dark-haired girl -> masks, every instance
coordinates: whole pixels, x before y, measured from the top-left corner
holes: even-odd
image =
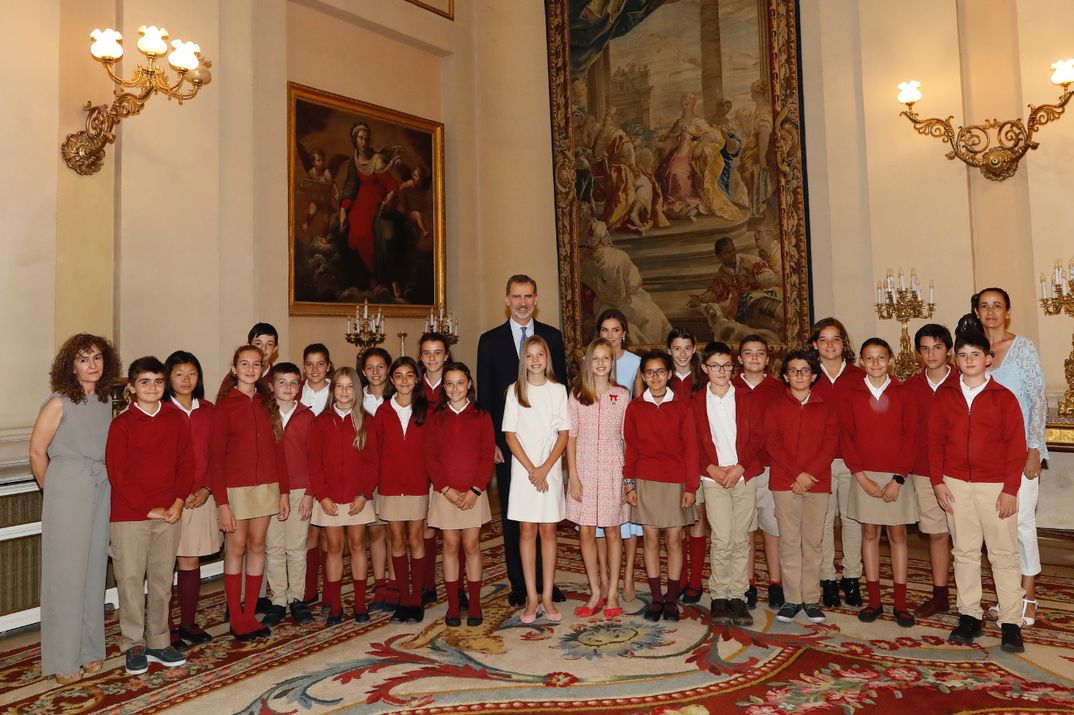
[[[200,363],[194,354],[180,350],[172,353],[165,362],[165,403],[182,412],[188,418],[195,461],[195,472],[192,490],[187,497],[180,523],[181,527],[178,551],[177,595],[180,607],[180,623],[172,638],[188,644],[207,643],[212,637],[195,622],[201,582],[200,557],[218,553],[223,542],[217,515],[216,502],[212,495],[209,468],[210,441],[213,422],[214,404],[205,399],[204,382]]]
[[[444,542],[444,559],[443,566],[448,603],[445,624],[450,627],[461,626],[460,597],[463,567],[469,592],[467,626],[478,626],[484,621],[481,606],[482,566],[480,544],[480,527],[492,519],[486,490],[493,467],[495,444],[491,416],[477,405],[471,373],[465,364],[452,362],[444,367],[442,376],[443,398],[426,423],[425,458],[434,481],[427,521],[431,527],[441,530]],[[458,556],[460,549],[465,553],[465,562],[461,564]]]
[[[428,510],[430,480],[425,460],[424,436],[428,405],[418,388],[419,368],[414,359],[403,355],[393,362],[389,369],[390,385],[385,402],[378,409],[374,423],[374,432],[380,465],[377,485],[377,514],[389,525],[390,553],[400,593],[400,606],[391,617],[398,622],[420,622],[423,618],[422,593],[428,573],[425,562],[436,555],[426,550],[427,543],[423,538],[424,523]]]
[[[858,615],[862,622],[874,622],[883,612],[879,580],[880,561],[879,548],[881,526],[885,527],[890,547],[894,587],[894,616],[898,625],[910,628],[916,621],[905,605],[908,556],[905,525],[918,522],[919,510],[913,481],[908,478],[914,463],[919,428],[916,403],[910,388],[890,378],[889,371],[893,357],[890,346],[881,338],[871,338],[861,345],[861,360],[867,375],[861,382],[852,384],[844,397],[840,416],[841,442],[845,462],[854,477],[849,500],[848,515],[863,525],[863,558],[869,601]]]
[[[31,432],[29,450],[31,471],[43,493],[41,546],[41,674],[53,677],[61,684],[70,684],[103,668],[105,645],[102,597],[105,586],[110,513],[110,488],[105,467],[105,448],[111,420],[110,388],[119,376],[120,364],[113,345],[104,337],[78,333],[65,341],[52,362],[50,374],[51,397],[43,404]],[[71,545],[81,547],[76,554]]]
[[[389,555],[387,523],[378,517],[377,521],[367,527],[374,580],[374,595],[369,607],[371,611],[384,610],[393,612],[399,601],[398,585]],[[393,359],[384,348],[372,347],[364,351],[357,360],[356,368],[363,385],[361,398],[367,417],[372,419],[385,399],[388,382],[388,371]]]
[[[262,350],[252,345],[245,345],[235,351],[230,372],[217,397],[210,443],[210,471],[221,527],[225,534],[224,584],[232,634],[239,640],[250,640],[268,635],[270,630],[255,619],[255,606],[263,579],[265,559],[265,541],[269,520],[274,514],[281,522],[289,516],[289,488],[281,438],[282,430],[278,409],[269,387],[262,379]],[[242,576],[245,557],[245,584]]]

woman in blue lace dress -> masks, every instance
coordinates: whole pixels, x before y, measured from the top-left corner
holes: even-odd
[[[1042,460],[1048,457],[1045,436],[1047,405],[1041,363],[1035,346],[1029,339],[1014,334],[1009,329],[1011,302],[1008,294],[1003,288],[985,288],[973,297],[972,308],[991,345],[992,360],[989,375],[1015,394],[1023,414],[1028,452],[1018,495],[1018,538],[1020,562],[1025,593],[1023,604],[1023,627],[1034,625],[1037,610],[1035,579],[1041,570],[1035,517]]]

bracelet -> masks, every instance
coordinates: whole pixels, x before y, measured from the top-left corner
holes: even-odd
[[[473,485],[470,489],[471,492],[478,496],[481,496],[482,494],[481,490],[474,486]]]
[[[636,487],[636,479],[630,478],[624,478],[623,481],[624,486],[633,488]]]

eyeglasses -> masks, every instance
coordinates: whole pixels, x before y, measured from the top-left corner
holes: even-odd
[[[813,373],[812,368],[805,367],[807,368],[789,368],[785,371],[787,375],[792,376],[800,377],[804,377]]]
[[[720,364],[714,363],[705,363],[706,367],[712,370],[720,373],[725,372],[732,372],[734,367],[733,363]]]
[[[659,368],[657,369],[647,369],[642,372],[645,377],[656,377],[665,376],[668,372],[667,368]]]

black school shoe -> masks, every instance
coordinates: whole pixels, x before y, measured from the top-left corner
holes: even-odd
[[[212,640],[212,636],[201,628],[198,624],[194,624],[189,628],[180,627],[176,632],[178,636],[185,644],[196,645],[204,644]]]
[[[437,600],[437,592],[435,588],[430,589],[425,589],[422,591],[421,602],[422,606],[434,604]]]
[[[552,593],[552,601],[556,603],[561,603],[566,601],[566,597],[562,592],[557,586],[553,586]]]
[[[702,596],[702,590],[692,587],[687,587],[680,595],[680,600],[686,604],[694,604],[699,603]]]
[[[663,620],[676,622],[680,620],[680,615],[678,607],[674,601],[669,600],[664,603],[662,614]]]
[[[755,584],[750,584],[744,595],[746,605],[749,610],[752,610],[756,608],[758,601],[758,590]]]
[[[267,613],[272,607],[272,601],[266,597],[259,597],[256,602],[255,609],[255,613],[263,614]]]
[[[829,607],[837,607],[841,606],[839,590],[839,582],[832,580],[821,580],[822,592],[822,601],[824,606]]]
[[[452,628],[461,626],[461,616],[446,616],[444,620],[446,626]]]
[[[744,599],[736,599],[729,600],[729,613],[731,621],[734,625],[741,626],[753,626],[754,620],[748,610]]]
[[[710,605],[711,621],[712,625],[730,625],[731,619],[729,608],[729,603],[728,599],[719,598],[721,599],[714,599]]]
[[[405,617],[404,622],[408,624],[419,623],[423,622],[425,610],[424,607],[418,606],[408,607]]]
[[[904,610],[900,611],[894,611],[894,617],[896,622],[900,627],[907,628],[913,627],[916,623],[915,617],[908,611]]]
[[[283,620],[287,613],[286,607],[273,604],[265,613],[261,621],[263,625],[271,627],[276,626]]]
[[[295,600],[290,603],[289,609],[292,617],[296,624],[302,625],[312,621],[313,617],[307,605],[302,600]]]
[[[646,620],[654,622],[658,621],[661,619],[664,609],[663,601],[654,601],[649,604],[644,613],[643,616]]]
[[[785,604],[785,596],[783,588],[781,584],[769,584],[768,589],[768,607],[774,610],[777,610]]]
[[[475,627],[479,626],[483,624],[483,616],[468,616],[466,623],[470,627]]]
[[[863,605],[863,600],[860,591],[860,578],[853,578],[843,577],[840,582],[846,603],[850,606],[859,607]]]
[[[527,598],[525,591],[518,591],[512,590],[508,596],[508,604],[514,607],[520,607],[526,604]]]
[[[329,614],[326,619],[326,626],[333,626],[341,624],[343,620],[342,610],[340,613],[335,615]]]
[[[354,614],[353,619],[355,622],[360,624],[370,622],[370,616],[368,611],[356,611]]]
[[[1021,653],[1025,651],[1020,626],[1013,624],[1005,623],[1001,625],[1002,636],[1001,643],[1001,651],[1012,653]]]
[[[981,620],[965,614],[959,616],[959,620],[958,624],[948,636],[948,642],[963,645],[969,645],[973,643],[974,639],[982,634]],[[1020,628],[1019,630],[1019,639],[1020,637]]]
[[[867,623],[875,622],[884,612],[884,607],[882,606],[870,607],[866,607],[859,611],[858,616],[859,621]]]

